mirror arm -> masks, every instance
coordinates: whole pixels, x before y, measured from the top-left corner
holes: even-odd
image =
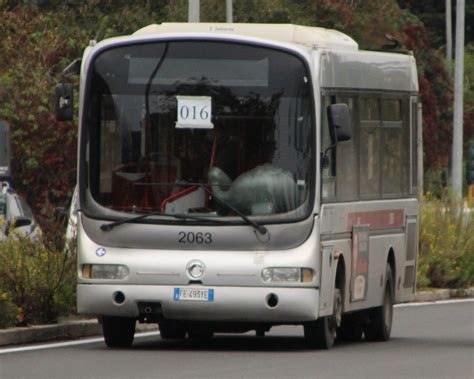
[[[321,167],[324,168],[328,167],[329,163],[328,152],[336,147],[338,141],[337,140],[337,133],[335,130],[334,134],[335,138],[335,142],[327,148],[325,149],[324,153],[321,154]]]
[[[82,60],[81,58],[78,58],[72,61],[62,72],[63,77],[65,82],[65,80],[67,77],[80,74],[80,71]]]

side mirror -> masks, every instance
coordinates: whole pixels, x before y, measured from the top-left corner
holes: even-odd
[[[350,113],[347,104],[341,103],[333,104],[328,106],[327,110],[328,114],[328,118],[330,129],[331,137],[333,144],[340,142],[346,141],[351,139],[352,135],[352,121]]]
[[[73,98],[73,85],[70,83],[61,83],[56,86],[55,91],[55,105],[56,119],[59,121],[71,121],[73,118],[74,103]]]
[[[12,225],[13,228],[16,228],[31,225],[32,221],[32,220],[26,217],[22,216],[17,216],[19,217],[16,217]]]

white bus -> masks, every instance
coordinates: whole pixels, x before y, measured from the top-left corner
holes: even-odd
[[[145,27],[132,35],[89,44],[81,61],[71,65],[66,72],[80,71],[79,127],[77,304],[79,313],[97,315],[102,320],[105,343],[112,348],[132,345],[136,322],[158,323],[162,339],[210,339],[214,333],[255,331],[261,337],[274,325],[302,324],[308,346],[330,348],[336,340],[389,340],[394,303],[406,301],[415,290],[418,222],[416,141],[418,90],[416,64],[412,55],[359,50],[356,41],[338,31],[292,25],[246,24],[166,23]],[[72,85],[59,85],[57,103],[60,120],[72,117]]]

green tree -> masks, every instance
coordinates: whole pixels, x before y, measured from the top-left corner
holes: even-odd
[[[129,1],[97,0],[70,2],[51,0],[41,7],[8,0],[0,0],[0,95],[0,116],[11,123],[13,131],[13,172],[16,188],[25,194],[37,213],[45,210],[49,204],[63,205],[71,194],[75,182],[77,122],[59,123],[55,121],[51,107],[51,93],[56,83],[62,80],[61,71],[73,58],[80,57],[89,40],[129,34],[148,24],[175,21],[187,21],[187,0],[145,0]],[[396,0],[339,0],[240,0],[234,2],[234,18],[235,22],[292,23],[337,29],[352,36],[362,48],[379,48],[386,43],[384,35],[389,34],[400,40],[406,48],[413,51],[417,60],[421,94],[424,107],[424,131],[427,167],[436,168],[447,163],[450,148],[452,84],[441,55],[431,47],[428,34],[422,22],[406,8],[401,9]],[[221,0],[201,0],[201,21],[225,22],[225,2]],[[467,70],[472,66],[467,58]]]
[[[119,6],[113,1],[90,1],[83,5],[67,6],[51,2],[48,6],[40,7],[29,5],[12,6],[11,2],[0,0],[0,64],[0,117],[9,121],[12,127],[13,175],[15,188],[25,195],[39,216],[49,217],[45,210],[49,204],[63,205],[71,195],[75,184],[76,170],[77,120],[70,123],[58,123],[53,116],[51,93],[56,83],[62,80],[62,71],[73,59],[81,56],[84,48],[91,39],[99,39],[130,33],[150,23],[163,21],[164,15],[162,6],[168,3],[152,1],[135,2],[129,5]]]

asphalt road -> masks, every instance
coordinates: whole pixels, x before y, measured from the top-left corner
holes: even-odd
[[[125,350],[108,350],[102,341],[94,340],[88,343],[76,342],[72,345],[56,347],[44,345],[33,347],[38,350],[0,349],[0,379],[21,378],[207,378],[376,378],[474,378],[474,300],[460,302],[396,307],[391,341],[385,342],[365,342],[337,344],[331,351],[308,350],[304,345],[302,327],[284,326],[275,328],[263,338],[257,338],[251,333],[240,335],[218,335],[209,342],[197,343],[189,340],[179,341],[164,341],[157,334],[136,339],[132,348]]]

